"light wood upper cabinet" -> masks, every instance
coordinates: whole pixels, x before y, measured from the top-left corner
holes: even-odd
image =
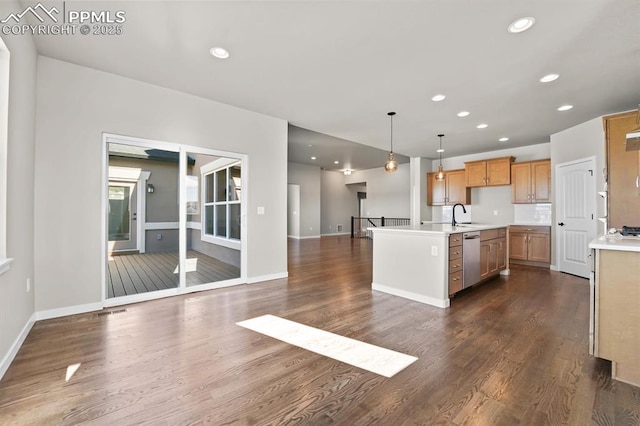
[[[507,185],[511,184],[511,167],[514,157],[504,157],[492,159],[470,162],[465,162],[466,187],[492,186]]]
[[[637,121],[638,115],[637,111],[630,112],[604,117],[604,122],[607,152],[608,188],[608,226],[619,228],[625,225],[630,226],[640,226],[639,216],[640,208],[640,151],[626,151],[626,135],[638,127]]]
[[[546,202],[551,202],[551,175],[550,160],[543,160],[511,164],[512,190],[512,202],[516,204]]]
[[[470,189],[465,186],[465,169],[458,170],[445,171],[445,179],[442,181],[435,181],[435,173],[427,173],[427,205],[452,205],[458,203],[468,205],[471,201]]]

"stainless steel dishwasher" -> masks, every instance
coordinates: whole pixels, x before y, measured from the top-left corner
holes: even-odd
[[[463,288],[469,287],[480,281],[480,234],[479,230],[474,232],[468,232],[463,234]]]

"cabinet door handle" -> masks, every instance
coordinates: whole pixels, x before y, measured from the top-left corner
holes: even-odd
[[[458,279],[460,278],[454,278],[451,280],[456,281],[460,280]]]
[[[640,188],[640,175],[636,177],[636,188]]]

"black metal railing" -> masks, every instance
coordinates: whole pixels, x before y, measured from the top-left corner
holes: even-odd
[[[410,225],[410,218],[391,218],[381,217],[377,218],[357,217],[351,216],[351,238],[372,238],[372,231],[368,230],[368,228],[390,226],[403,226]]]

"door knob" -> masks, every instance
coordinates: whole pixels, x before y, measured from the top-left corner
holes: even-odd
[[[566,225],[562,222],[558,223],[559,226],[563,226]]]

